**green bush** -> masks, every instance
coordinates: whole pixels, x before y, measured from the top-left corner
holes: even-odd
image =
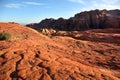
[[[7,40],[11,38],[11,34],[6,32],[2,32],[1,34],[0,32],[0,40]]]

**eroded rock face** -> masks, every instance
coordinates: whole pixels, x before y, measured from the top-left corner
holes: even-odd
[[[120,78],[120,64],[119,66],[120,58],[120,29],[116,29],[93,30],[82,32],[77,31],[73,32],[74,34],[74,39],[70,37],[56,36],[49,38],[41,34],[34,30],[27,27],[16,24],[10,23],[0,23],[0,32],[4,31],[16,36],[20,35],[18,39],[14,38],[16,39],[6,40],[0,41],[0,80],[119,80]]]
[[[80,30],[95,29],[110,28],[120,28],[120,10],[109,10],[111,11],[103,10],[90,10],[92,11],[87,11],[76,14],[74,17],[67,19],[60,18],[56,20],[51,18],[52,19],[48,19],[42,20],[40,23],[36,24],[38,23],[34,24],[28,24],[27,26],[34,28],[38,30],[42,28],[52,28],[58,30]]]

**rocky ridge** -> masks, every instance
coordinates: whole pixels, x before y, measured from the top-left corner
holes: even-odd
[[[43,20],[39,23],[28,24],[27,26],[28,26],[35,29],[39,31],[42,29],[46,28],[49,29],[51,28],[57,30],[65,30],[69,31],[78,30],[96,29],[111,28],[120,28],[120,10],[116,9],[117,10],[108,10],[110,11],[104,10],[94,10],[82,12],[75,15],[75,16],[68,19],[61,18],[57,19],[58,20],[52,18]]]

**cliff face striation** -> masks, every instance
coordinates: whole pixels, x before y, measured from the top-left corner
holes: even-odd
[[[68,19],[65,19],[61,18],[57,19],[57,20],[52,18],[43,20],[39,23],[30,24],[26,25],[35,29],[39,30],[43,28],[52,28],[58,30],[80,30],[95,29],[111,28],[120,28],[120,10],[116,10],[118,9],[114,10],[108,10],[110,11],[104,10],[94,10],[82,12],[75,15],[75,16]]]

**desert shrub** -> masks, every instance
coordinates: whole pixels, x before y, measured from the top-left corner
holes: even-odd
[[[6,32],[2,32],[1,34],[0,32],[0,40],[7,40],[11,38],[11,34]]]

